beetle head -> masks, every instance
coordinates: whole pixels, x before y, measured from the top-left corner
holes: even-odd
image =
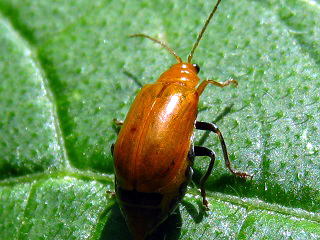
[[[170,69],[163,73],[158,80],[158,82],[173,83],[179,83],[187,87],[191,88],[195,88],[199,81],[199,77],[197,75],[199,71],[199,69],[198,65],[189,63],[178,63],[171,66]]]

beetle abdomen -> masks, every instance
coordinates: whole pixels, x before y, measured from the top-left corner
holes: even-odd
[[[156,192],[139,192],[135,190],[126,190],[118,186],[116,180],[116,191],[119,203],[121,210],[124,214],[125,219],[128,226],[130,230],[133,235],[135,240],[144,240],[146,236],[153,232],[176,208],[178,203],[182,198],[185,194],[191,175],[190,176],[186,176],[185,181],[181,185],[174,189],[168,188],[169,192],[165,191],[164,193]]]
[[[181,181],[180,176],[184,174],[187,166],[186,159],[190,146],[194,123],[197,113],[198,95],[193,89],[187,88],[179,84],[173,84],[158,83],[144,86],[136,98],[128,114],[116,143],[114,153],[115,167],[119,184],[126,189],[144,192],[155,192],[170,183],[176,182],[180,185]]]
[[[116,190],[121,209],[126,214],[124,214],[126,222],[129,228],[133,235],[135,240],[143,239],[158,226],[161,221],[162,217],[161,201],[163,200],[163,194],[159,193],[148,193],[138,192],[135,190],[126,190],[120,187],[116,187]]]

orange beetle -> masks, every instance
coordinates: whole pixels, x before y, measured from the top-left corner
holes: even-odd
[[[223,88],[231,83],[238,84],[234,79],[221,83],[211,80],[205,80],[197,87],[199,80],[198,73],[200,68],[195,64],[190,64],[193,54],[205,30],[217,8],[221,0],[218,0],[200,33],[191,51],[187,62],[183,62],[179,56],[162,42],[143,34],[131,35],[135,37],[145,37],[163,46],[177,59],[178,63],[171,66],[169,70],[163,73],[155,83],[145,85],[137,95],[121,128],[116,143],[111,147],[114,159],[115,177],[115,186],[117,199],[128,226],[135,240],[143,240],[156,229],[159,224],[165,220],[185,194],[187,185],[191,178],[193,161],[195,156],[209,156],[211,160],[206,174],[201,178],[200,187],[204,206],[208,206],[204,185],[212,170],[215,158],[214,152],[202,146],[192,146],[193,129],[208,130],[217,134],[220,140],[226,165],[233,174],[244,178],[251,176],[246,173],[238,172],[231,168],[225,143],[221,133],[215,124],[196,121],[199,97],[209,83]]]

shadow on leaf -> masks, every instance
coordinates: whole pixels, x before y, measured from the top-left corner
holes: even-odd
[[[156,230],[152,235],[147,238],[147,240],[174,240],[179,239],[179,237],[181,233],[182,219],[179,208],[177,208],[174,213],[171,214]]]
[[[190,215],[194,221],[196,223],[200,223],[207,214],[205,208],[202,203],[201,201],[197,201],[197,206],[199,207],[195,207],[191,202],[185,201],[184,200],[180,203],[185,207],[186,210]]]
[[[109,215],[104,227],[101,235],[100,240],[112,240],[116,239],[121,240],[126,240],[131,239],[131,236],[129,232],[124,219],[119,208],[118,204],[115,203],[110,210]]]
[[[123,216],[117,203],[115,203],[107,213],[104,213],[104,215],[109,215],[105,225],[101,234],[100,240],[115,240],[113,239],[122,240],[127,240],[132,239],[131,235],[127,227]],[[175,240],[179,238],[182,224],[182,220],[181,215],[179,209],[178,209],[169,216],[167,220],[162,223],[156,230],[153,234],[148,237],[147,240]]]

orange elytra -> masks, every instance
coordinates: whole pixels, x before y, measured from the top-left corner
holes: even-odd
[[[188,57],[187,62],[183,62],[179,56],[170,48],[162,42],[144,34],[136,34],[131,37],[145,37],[159,44],[165,48],[176,58],[177,62],[161,75],[155,83],[145,85],[137,95],[128,113],[119,133],[116,143],[111,147],[114,160],[116,197],[129,229],[135,240],[143,240],[155,230],[174,210],[186,191],[187,185],[192,176],[192,167],[195,156],[207,156],[211,158],[207,171],[200,180],[200,188],[204,206],[208,207],[204,185],[212,170],[215,158],[214,152],[205,147],[192,145],[193,129],[208,130],[217,134],[220,141],[226,166],[234,175],[245,178],[251,176],[246,173],[235,171],[231,167],[225,142],[221,133],[215,124],[196,121],[199,97],[209,83],[223,88],[232,83],[236,85],[238,81],[230,80],[222,83],[211,80],[205,80],[198,86],[199,80],[198,73],[200,69],[197,65],[191,63],[193,55],[205,31],[221,0],[218,0],[206,21]]]

